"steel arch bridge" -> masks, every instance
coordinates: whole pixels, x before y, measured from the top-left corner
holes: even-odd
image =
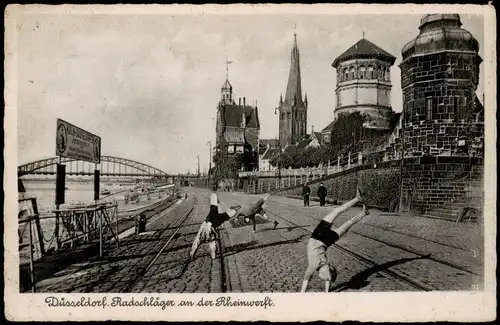
[[[150,178],[167,181],[172,176],[161,170],[152,166],[128,159],[111,156],[101,156],[100,176],[123,177],[133,177]],[[18,166],[18,177],[26,175],[56,175],[56,166],[60,157],[53,157],[44,159]],[[75,159],[62,157],[60,162],[66,165],[66,175],[72,175],[90,176],[94,174],[95,164]]]

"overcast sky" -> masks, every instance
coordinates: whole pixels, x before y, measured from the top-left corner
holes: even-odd
[[[60,118],[102,137],[102,154],[128,158],[152,165],[170,173],[196,171],[196,157],[199,152],[202,169],[208,166],[208,139],[215,145],[215,125],[216,107],[220,97],[220,88],[225,79],[225,55],[233,62],[229,67],[229,77],[236,98],[245,96],[247,103],[258,102],[262,138],[277,137],[277,119],[274,113],[280,94],[285,92],[295,23],[301,58],[302,90],[309,95],[308,130],[320,131],[333,119],[336,71],[330,66],[335,58],[361,38],[363,30],[367,39],[397,57],[396,64],[391,68],[393,109],[400,112],[402,107],[399,64],[403,45],[418,35],[420,15],[162,15],[81,15],[22,15],[18,22],[17,55],[18,75],[18,163],[22,164],[55,155],[56,118]],[[483,16],[461,15],[463,27],[472,33],[480,45],[480,55],[484,57]],[[478,94],[482,94],[483,78],[481,73]]]

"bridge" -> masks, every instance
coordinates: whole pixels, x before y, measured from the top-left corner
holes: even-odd
[[[167,182],[174,177],[159,169],[149,165],[129,159],[110,156],[101,156],[100,173],[101,176],[120,177],[152,178],[155,181]],[[29,175],[56,175],[56,166],[60,157],[52,157],[25,164],[18,166],[18,177]],[[63,157],[60,162],[66,165],[66,175],[81,176],[90,176],[94,175],[95,164],[70,158]]]

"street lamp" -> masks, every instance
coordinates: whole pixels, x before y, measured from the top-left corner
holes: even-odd
[[[208,176],[210,180],[211,167],[212,157],[212,150],[211,141],[208,141],[207,143],[209,146],[209,163]]]
[[[281,141],[280,136],[281,138],[280,130],[279,125],[280,127],[280,113],[281,115],[280,107],[276,107],[275,110],[275,115],[277,114],[278,116],[278,149],[279,149],[277,162],[278,172],[278,179],[281,180]],[[278,112],[278,114],[276,113]]]

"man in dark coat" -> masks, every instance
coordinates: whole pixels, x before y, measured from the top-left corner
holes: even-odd
[[[317,194],[319,198],[320,202],[320,206],[325,206],[325,203],[327,194],[327,190],[323,183],[321,183],[318,189]]]
[[[307,182],[306,182],[303,187],[302,194],[304,202],[304,206],[309,206],[309,198],[311,191],[310,187],[309,187]]]

